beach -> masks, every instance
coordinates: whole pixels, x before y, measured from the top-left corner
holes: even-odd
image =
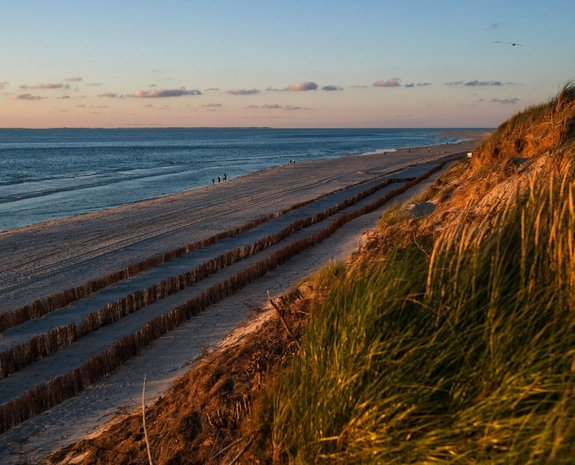
[[[290,164],[266,170],[223,183],[170,196],[0,233],[0,303],[0,312],[18,307],[38,298],[53,294],[152,256],[167,252],[225,230],[242,225],[264,215],[274,213],[352,184],[363,182],[385,172],[392,172],[408,165],[441,158],[456,152],[467,152],[476,142],[464,142],[459,144],[409,150],[312,162],[301,164]]]
[[[385,176],[389,179],[408,168],[417,173],[417,167],[473,150],[478,141],[473,140],[462,143],[323,161],[285,165],[216,185],[163,198],[0,233],[0,245],[2,281],[0,291],[3,313],[36,300],[58,293],[142,261],[206,239],[264,217],[269,219],[259,226],[262,232],[272,227],[274,217],[288,216],[284,212],[296,205],[314,201],[355,187],[359,190]],[[132,359],[109,379],[102,381],[73,399],[3,434],[0,449],[24,437],[34,436],[27,447],[32,455],[54,448],[54,432],[58,431],[60,445],[83,436],[131,405],[140,390],[142,373],[149,373],[151,398],[160,395],[174,378],[185,371],[191,361],[209,347],[220,342],[236,327],[254,317],[252,308],[261,306],[265,302],[266,290],[278,295],[331,259],[342,260],[355,250],[363,233],[374,226],[381,213],[381,209],[348,223],[326,241],[293,258],[280,268],[257,280],[232,297],[227,298],[160,339],[140,355]],[[77,417],[74,431],[64,432],[64,424]],[[405,200],[417,192],[410,190],[397,199]]]

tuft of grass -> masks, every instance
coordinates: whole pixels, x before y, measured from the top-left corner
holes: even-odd
[[[297,464],[368,463],[403,464],[407,463],[552,464],[572,463],[575,456],[575,191],[575,178],[571,164],[565,164],[545,184],[533,179],[526,193],[520,193],[503,209],[494,207],[482,221],[461,222],[444,229],[436,240],[430,257],[410,242],[397,248],[383,260],[372,260],[347,278],[334,279],[328,300],[314,314],[297,356],[276,383],[273,410],[273,448],[276,462]]]
[[[554,98],[547,102],[524,109],[499,126],[493,135],[488,139],[475,151],[472,161],[472,166],[475,172],[480,173],[486,170],[490,170],[494,165],[504,166],[514,158],[534,158],[554,150],[574,139],[575,133],[575,82],[567,82]]]

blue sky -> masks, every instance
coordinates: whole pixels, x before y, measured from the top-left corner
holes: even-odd
[[[575,17],[575,1],[412,0],[394,1],[357,0],[353,1],[167,0],[162,1],[2,0],[1,8],[0,127],[235,126],[319,127],[493,127],[526,106],[544,101],[575,75],[575,31],[571,23]]]

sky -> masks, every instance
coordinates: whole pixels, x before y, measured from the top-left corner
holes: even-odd
[[[575,3],[571,0],[307,0],[0,0],[0,128],[90,127],[382,127],[494,127],[522,109],[545,101],[575,76]]]

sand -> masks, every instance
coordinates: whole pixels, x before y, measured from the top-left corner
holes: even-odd
[[[0,313],[29,303],[33,300],[83,283],[110,271],[123,269],[128,265],[146,258],[210,236],[220,231],[244,224],[265,214],[269,214],[358,182],[365,181],[385,172],[392,172],[408,165],[440,158],[452,153],[470,151],[476,142],[465,142],[426,149],[403,150],[385,154],[377,154],[298,164],[288,164],[216,185],[162,198],[8,231],[0,234]]]
[[[231,227],[358,182],[453,153],[471,151],[477,142],[461,144],[373,155],[279,167],[212,187],[101,212],[11,231],[0,235],[0,253],[3,258],[0,297],[4,310],[85,281],[157,253],[168,251]],[[91,433],[117,413],[135,406],[140,392],[142,375],[147,372],[149,400],[161,394],[175,377],[186,371],[190,363],[208,347],[221,341],[238,325],[254,318],[253,308],[265,303],[267,290],[278,295],[330,259],[343,259],[356,248],[362,233],[374,225],[382,211],[359,218],[348,224],[322,244],[293,258],[286,264],[163,337],[112,375],[76,397],[0,436],[0,460],[16,463],[20,440],[29,460]],[[410,190],[403,198],[413,195],[416,190]]]

